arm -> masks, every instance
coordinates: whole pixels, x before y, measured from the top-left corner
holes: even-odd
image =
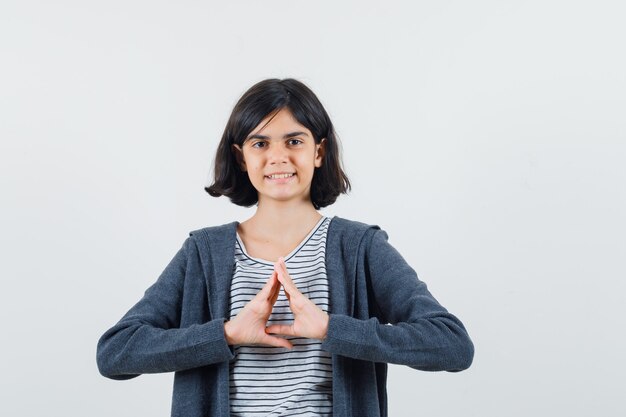
[[[331,314],[326,338],[322,347],[333,353],[358,359],[407,365],[416,369],[431,371],[445,370],[450,371],[459,371],[469,367],[473,359],[474,347],[462,323],[435,300],[428,290],[426,284],[419,280],[414,270],[407,264],[399,253],[387,241],[387,234],[381,230],[374,230],[366,239],[365,269],[376,306],[383,324],[375,317],[368,320],[361,320],[343,315]]]
[[[120,380],[133,378],[143,373],[153,373],[178,371],[228,360],[233,356],[224,336],[224,319],[217,319],[179,329],[183,298],[184,283],[187,271],[191,262],[199,262],[196,245],[191,238],[187,238],[183,245],[153,285],[146,290],[144,296],[124,315],[120,321],[102,335],[97,346],[97,364],[101,375]]]

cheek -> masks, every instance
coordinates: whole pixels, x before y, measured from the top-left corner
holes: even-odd
[[[262,165],[257,161],[250,161],[252,162],[248,162],[248,170],[255,174],[263,173],[262,172]]]
[[[263,176],[262,175],[262,171],[260,171],[257,165],[248,163],[247,166],[247,173],[250,180],[254,183],[254,182],[259,180],[259,177]]]

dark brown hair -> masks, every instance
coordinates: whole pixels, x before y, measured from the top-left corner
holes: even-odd
[[[322,104],[311,90],[299,80],[288,78],[286,79],[267,79],[257,83],[244,93],[235,106],[227,123],[217,150],[214,162],[214,183],[204,189],[213,197],[226,196],[235,204],[248,207],[258,203],[258,193],[251,183],[247,173],[242,171],[232,148],[233,144],[241,146],[247,137],[258,124],[269,115],[286,107],[298,122],[310,130],[317,144],[325,138],[325,150],[321,166],[315,169],[311,186],[311,201],[316,209],[327,206],[335,202],[339,195],[350,190],[350,183],[342,168],[338,140],[332,123]]]

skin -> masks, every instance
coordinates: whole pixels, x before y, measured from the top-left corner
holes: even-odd
[[[227,342],[231,345],[254,344],[291,348],[291,342],[279,336],[304,337],[323,340],[326,336],[329,318],[327,313],[301,293],[291,279],[282,255],[291,252],[321,218],[310,199],[310,191],[314,170],[322,165],[324,153],[325,138],[317,145],[312,133],[295,119],[288,109],[281,110],[265,118],[251,133],[242,146],[232,145],[241,170],[248,173],[251,182],[258,193],[258,205],[255,214],[249,219],[239,225],[238,231],[248,251],[252,256],[274,261],[274,272],[268,279],[264,287],[233,319],[225,323],[224,330]],[[287,297],[295,319],[291,325],[266,325],[281,286]],[[291,173],[296,174],[286,179],[272,179],[267,176],[276,173]]]

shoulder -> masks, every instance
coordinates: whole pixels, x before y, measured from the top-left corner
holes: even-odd
[[[232,222],[220,225],[206,227],[190,231],[189,234],[190,237],[215,236],[217,237],[231,234],[235,232],[238,224],[237,221]]]
[[[379,229],[378,225],[369,224],[358,221],[348,219],[337,216],[331,217],[331,227],[338,231],[345,232],[362,232],[372,228],[375,229]]]
[[[365,242],[369,243],[376,235],[380,238],[387,239],[387,233],[381,229],[378,225],[365,223],[334,216],[330,224],[329,231],[329,236],[332,235],[339,239],[339,240],[347,243],[358,244]]]
[[[236,238],[236,231],[238,222],[233,222],[220,225],[201,228],[190,231],[185,244],[195,246],[200,250],[209,247],[226,247],[233,244],[233,243]]]

